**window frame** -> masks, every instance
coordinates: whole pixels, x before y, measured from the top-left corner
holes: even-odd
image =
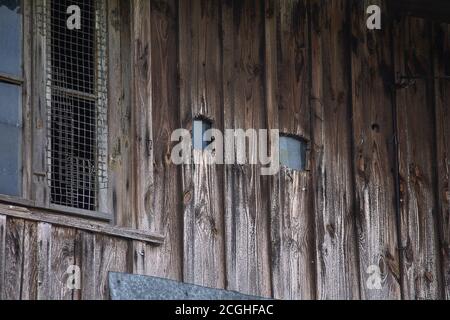
[[[6,82],[22,86],[22,143],[21,188],[22,193],[20,197],[0,194],[0,202],[25,206],[31,208],[42,209],[61,214],[109,223],[113,222],[113,214],[108,206],[108,186],[104,189],[98,190],[98,206],[95,211],[85,210],[54,204],[50,200],[50,187],[48,182],[47,155],[47,117],[46,86],[46,58],[47,40],[42,30],[45,5],[52,0],[38,0],[30,1],[20,0],[22,7],[22,78],[0,73],[0,82]],[[107,20],[107,1],[104,0],[104,15]],[[108,60],[108,43],[106,43],[105,64]],[[108,23],[105,27],[106,37],[108,32]],[[109,76],[107,69],[106,71],[107,83]],[[109,141],[106,133],[105,141]],[[106,147],[106,156],[109,151]],[[105,171],[108,175],[108,167]]]

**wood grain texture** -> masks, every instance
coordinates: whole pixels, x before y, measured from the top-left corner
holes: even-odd
[[[131,258],[132,264],[132,272],[133,274],[144,275],[152,275],[152,270],[151,265],[147,263],[147,248],[144,242],[134,241],[132,243],[132,254]]]
[[[158,245],[162,244],[164,241],[164,237],[149,231],[142,231],[130,228],[126,228],[111,226],[112,225],[82,219],[74,217],[65,216],[61,213],[50,212],[45,210],[31,209],[15,206],[9,206],[0,204],[0,211],[4,215],[15,218],[38,222],[48,223],[56,226],[72,228],[101,234],[129,239],[137,240]]]
[[[52,227],[49,223],[39,223],[37,233],[37,245],[36,249],[37,253],[37,279],[38,285],[37,296],[37,300],[46,300],[50,299],[51,263],[51,253],[52,241],[51,237],[52,233],[51,231]]]
[[[129,261],[130,242],[122,239],[86,232],[79,232],[77,236],[77,245],[79,252],[76,256],[80,258],[77,262],[81,269],[81,290],[77,298],[83,300],[109,300],[108,277],[109,272],[119,272],[128,273],[132,272]]]
[[[6,285],[5,280],[6,255],[6,227],[7,220],[6,216],[2,215],[0,215],[0,300],[3,300],[3,294]]]
[[[32,187],[32,179],[33,175],[32,168],[32,149],[33,151],[32,142],[32,121],[32,102],[33,96],[32,92],[33,78],[33,58],[32,54],[33,38],[33,2],[23,2],[23,40],[23,71],[22,102],[23,131],[22,134],[22,159],[23,163],[22,170],[22,197],[26,199],[31,199],[32,195],[31,191]]]
[[[155,248],[149,247],[149,255],[148,259],[155,275],[176,280],[182,280],[183,242],[183,225],[181,217],[182,209],[181,179],[179,167],[172,163],[171,158],[172,147],[171,136],[172,132],[178,128],[180,124],[179,120],[178,71],[177,67],[178,61],[178,48],[177,44],[178,30],[178,3],[174,0],[153,0],[151,4],[151,29],[152,45],[151,54],[152,64],[153,144],[154,161],[153,166],[154,183],[152,193],[152,209],[150,219],[150,229],[164,235],[164,242],[161,247]]]
[[[227,289],[234,290],[244,293],[265,296],[272,296],[269,251],[270,245],[269,234],[270,200],[268,196],[269,188],[268,178],[260,176],[261,165],[238,164],[225,166],[225,205],[226,243]],[[225,117],[224,121],[226,129],[260,129],[267,128],[267,124],[264,89],[265,85],[264,78],[264,23],[264,3],[260,1],[247,0],[245,1],[224,1],[222,9],[223,42],[224,98]],[[247,162],[255,162],[254,155],[249,155],[247,147]]]
[[[134,87],[133,96],[133,109],[132,118],[134,153],[133,165],[134,171],[133,175],[134,181],[134,199],[133,226],[138,229],[143,230],[150,230],[152,190],[153,188],[153,143],[152,120],[152,83],[151,50],[152,52],[150,1],[146,0],[132,0],[132,37],[133,69],[134,67],[133,78]]]
[[[438,205],[440,234],[442,249],[442,266],[443,264],[445,299],[450,300],[450,124],[450,78],[445,79],[435,79],[435,113],[437,154],[438,186],[437,192],[438,196]],[[434,75],[437,77],[450,77],[450,25],[444,24],[434,26],[433,40],[435,38],[434,61]]]
[[[108,206],[114,214],[116,226],[132,228],[133,209],[132,184],[132,147],[133,149],[131,126],[131,98],[132,94],[131,85],[131,35],[130,1],[124,0],[112,0],[107,2],[108,14],[108,64],[109,76],[108,99],[109,103],[108,122],[108,151],[109,155],[108,172]]]
[[[220,1],[195,0],[190,2],[184,1],[179,1],[179,61],[180,83],[180,119],[181,127],[191,131],[194,118],[201,116],[211,120],[213,127],[221,130],[223,108],[221,102],[222,97],[220,36]],[[194,149],[193,159],[200,160],[195,164],[183,165],[182,172],[182,185],[184,220],[184,243],[183,278],[185,282],[220,288],[225,288],[225,282],[223,210],[222,171],[218,166],[208,164],[212,158],[210,154]]]
[[[351,128],[348,124],[351,120],[350,107],[351,92],[350,81],[350,64],[349,27],[346,22],[349,18],[349,1],[344,0],[328,1],[312,1],[311,13],[312,103],[313,159],[314,199],[316,223],[317,287],[317,299],[359,299],[358,258],[356,245],[354,201],[354,187],[352,175]]]
[[[310,140],[310,88],[308,14],[307,2],[302,0],[278,2],[266,1],[266,91],[268,124],[270,129],[278,129],[284,134],[288,134]],[[271,259],[273,295],[278,299],[313,299],[315,295],[315,265],[314,224],[312,202],[312,190],[311,174],[307,172],[298,172],[285,168],[281,168],[281,172],[270,178],[271,182]]]
[[[22,271],[24,252],[24,235],[25,221],[18,219],[7,219],[6,224],[5,251],[4,278],[4,285],[1,300],[20,300],[22,293],[21,289]]]
[[[396,24],[394,32],[395,46],[395,64],[397,79],[396,101],[397,105],[398,150],[400,182],[400,197],[401,239],[400,245],[403,262],[401,267],[403,295],[405,299],[441,299],[442,293],[437,227],[436,178],[434,169],[435,157],[435,134],[432,92],[432,65],[430,41],[431,33],[430,24],[423,19],[413,18],[404,18]]]
[[[50,276],[49,299],[52,300],[73,300],[74,290],[70,289],[68,285],[69,275],[67,272],[70,266],[74,266],[76,261],[75,256],[75,248],[76,230],[67,228],[53,227],[51,230],[51,236],[50,263],[49,278]]]
[[[392,58],[391,29],[386,7],[386,1],[352,1],[352,49],[351,54],[353,122],[354,175],[355,179],[357,237],[359,252],[361,299],[401,299],[396,207],[395,176],[395,149],[393,111],[394,70]],[[365,10],[368,6],[374,4],[379,5],[383,13],[381,30],[367,30]],[[375,290],[366,284],[372,274],[371,265],[379,268],[381,279],[381,288]]]
[[[21,288],[21,300],[37,300],[38,282],[38,261],[37,250],[36,246],[38,242],[38,224],[34,222],[25,221],[24,230],[23,240],[24,250],[22,271]]]
[[[32,72],[33,76],[32,81],[33,85],[32,90],[32,134],[33,138],[32,153],[32,176],[31,199],[35,201],[37,205],[48,205],[50,201],[50,194],[47,181],[47,159],[45,151],[46,147],[46,138],[47,130],[46,125],[47,109],[45,93],[46,77],[45,71],[46,69],[46,43],[43,28],[43,23],[42,19],[33,19],[33,30],[35,30],[33,37],[32,50],[34,58]],[[38,0],[33,2],[33,14],[43,14],[44,0]]]

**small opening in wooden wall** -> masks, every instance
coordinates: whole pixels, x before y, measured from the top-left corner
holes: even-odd
[[[206,135],[207,131],[211,129],[212,127],[212,121],[204,117],[200,117],[195,118],[193,122],[193,129],[192,133],[193,139],[193,146],[194,150],[205,150],[212,141],[212,137]]]
[[[307,163],[307,142],[304,138],[288,135],[280,135],[279,147],[280,153],[280,165],[285,167],[291,169],[298,171],[306,171]]]

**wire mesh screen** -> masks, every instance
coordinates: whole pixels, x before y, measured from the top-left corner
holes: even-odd
[[[91,211],[97,210],[99,189],[107,187],[107,150],[106,146],[107,128],[106,35],[105,2],[93,0],[46,0],[44,9],[43,26],[46,42],[46,64],[47,140],[48,178],[51,194],[51,203]],[[80,9],[80,28],[68,28],[68,20],[72,13],[68,8],[74,5]]]

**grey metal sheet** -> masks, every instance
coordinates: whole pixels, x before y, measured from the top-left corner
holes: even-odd
[[[119,273],[109,273],[109,282],[110,296],[112,300],[262,300],[264,298],[240,294],[236,292],[208,288],[174,281],[160,278]]]

